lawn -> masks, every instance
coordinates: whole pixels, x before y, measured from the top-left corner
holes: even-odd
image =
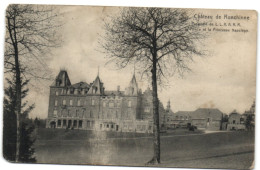
[[[38,139],[35,144],[37,163],[44,163],[78,164],[124,165],[145,166],[145,163],[150,160],[153,152],[152,149],[153,148],[152,137],[148,134],[123,133],[119,134],[99,132],[94,133],[91,131],[72,131],[66,132],[63,130],[43,129],[38,131]],[[162,134],[161,141],[161,166],[166,167],[184,167],[207,168],[249,169],[254,159],[254,132],[227,132],[204,134],[200,132],[189,132],[186,130],[181,131],[176,131],[169,134]]]

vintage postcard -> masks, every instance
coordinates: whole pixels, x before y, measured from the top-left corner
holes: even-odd
[[[26,5],[12,4],[7,7],[5,16],[4,93],[3,117],[4,121],[3,136],[3,157],[8,161],[15,163],[29,163],[132,166],[144,166],[182,168],[247,169],[254,169],[255,137],[256,60],[257,22],[257,12],[252,10],[229,10],[207,9],[125,7],[66,6],[50,5]]]

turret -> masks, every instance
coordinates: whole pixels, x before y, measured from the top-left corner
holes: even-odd
[[[71,85],[71,83],[68,75],[66,70],[61,70],[55,80],[51,86],[62,87],[66,87]]]
[[[166,111],[169,112],[171,108],[170,107],[170,99],[167,103],[167,106]]]
[[[130,82],[128,87],[126,89],[126,95],[133,96],[137,96],[138,94],[138,85],[136,79],[135,74],[134,74]]]

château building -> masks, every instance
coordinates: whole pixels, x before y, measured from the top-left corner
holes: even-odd
[[[80,82],[75,84],[71,84],[68,74],[66,70],[61,70],[50,88],[48,115],[46,126],[48,128],[69,128],[89,130],[110,131],[130,132],[147,133],[152,133],[153,129],[153,117],[152,92],[149,88],[142,93],[141,89],[138,89],[138,84],[136,80],[135,74],[133,74],[132,78],[127,88],[123,92],[119,85],[115,91],[106,91],[104,85],[98,74],[93,83]],[[165,112],[161,103],[160,104],[160,123],[162,124],[163,120],[163,116]]]

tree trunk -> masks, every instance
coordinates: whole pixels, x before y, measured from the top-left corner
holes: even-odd
[[[151,163],[156,164],[160,163],[160,138],[159,121],[159,106],[157,90],[157,71],[156,62],[156,57],[154,57],[155,59],[153,62],[152,75],[152,80],[153,98],[153,137],[154,153],[153,158]]]
[[[16,76],[16,84],[15,82],[16,89],[16,105],[15,112],[17,120],[17,131],[16,148],[16,154],[15,161],[17,162],[19,161],[20,149],[20,120],[21,104],[21,85],[20,70],[19,65],[18,54],[19,53],[15,54],[15,60]]]
[[[20,123],[21,105],[21,76],[19,58],[18,45],[16,35],[16,18],[15,15],[12,19],[13,23],[13,26],[11,23],[11,18],[8,18],[8,30],[14,49],[14,53],[15,65],[14,65],[16,81],[15,79],[15,112],[17,120],[16,119],[17,126],[17,130],[16,128],[17,133],[16,140],[16,150],[15,161],[17,162],[19,161],[20,149]]]

